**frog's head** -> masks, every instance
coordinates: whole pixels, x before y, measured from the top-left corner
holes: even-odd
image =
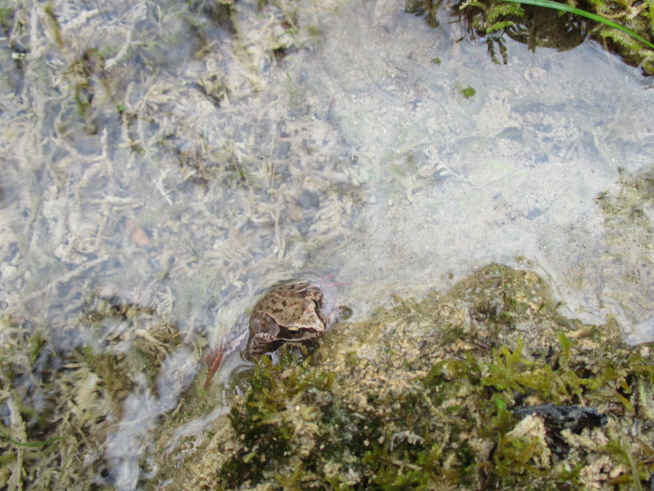
[[[305,298],[302,302],[301,308],[297,308],[294,317],[288,319],[284,326],[279,325],[278,339],[288,342],[301,342],[316,338],[325,332],[326,326],[326,322],[318,304],[318,300]]]

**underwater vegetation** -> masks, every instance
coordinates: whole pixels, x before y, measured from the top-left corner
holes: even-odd
[[[135,455],[139,488],[151,489],[247,489],[635,489],[648,487],[654,467],[654,368],[650,346],[626,347],[614,319],[595,327],[561,316],[548,286],[537,274],[491,263],[443,295],[435,290],[422,300],[396,298],[393,306],[379,310],[369,319],[354,323],[340,322],[314,344],[282,347],[277,365],[264,356],[253,368],[234,377],[225,393],[216,384],[205,390],[201,372],[175,403],[160,411],[154,435],[142,441],[149,450]],[[177,329],[149,309],[110,298],[93,298],[78,322],[94,327],[94,334],[71,351],[60,351],[59,340],[42,331],[30,333],[27,324],[6,316],[2,318],[0,353],[0,485],[8,489],[103,489],[119,485],[115,435],[127,416],[134,394],[156,392],[169,359],[181,345]]]
[[[622,345],[615,320],[598,327],[561,317],[547,284],[535,274],[491,263],[444,295],[434,291],[422,301],[398,298],[395,306],[379,310],[372,318],[362,322],[338,324],[321,339],[318,349],[282,347],[278,365],[263,357],[254,368],[231,381],[232,404],[229,413],[216,418],[209,429],[171,448],[169,432],[164,431],[159,439],[161,473],[150,483],[190,484],[193,489],[368,489],[377,490],[428,489],[646,489],[654,468],[654,406],[652,400],[654,369],[649,345],[630,348]],[[190,389],[186,399],[161,427],[180,426],[187,406],[197,418],[198,401],[216,399],[216,394],[201,389],[201,380]]]
[[[476,90],[472,87],[467,87],[463,89],[462,88],[461,93],[465,99],[469,99],[473,98],[476,94]]]
[[[125,413],[126,403],[133,393],[151,387],[166,358],[180,343],[176,327],[159,317],[150,309],[112,299],[95,298],[90,301],[86,313],[80,315],[77,325],[54,337],[51,330],[31,330],[28,321],[0,314],[0,463],[0,489],[14,490],[31,489],[67,489],[71,490],[104,489],[100,484],[112,484],[111,467],[108,463],[112,436],[116,434]],[[76,328],[80,325],[89,326],[95,331],[92,336]]]
[[[578,46],[588,36],[597,41],[606,49],[621,56],[624,62],[632,66],[640,66],[646,75],[654,74],[654,50],[652,46],[652,24],[654,13],[651,2],[613,2],[601,0],[593,1],[584,0],[562,3],[533,0],[522,2],[518,0],[466,0],[454,2],[450,7],[452,15],[459,17],[473,37],[484,38],[490,55],[495,63],[500,63],[497,50],[503,62],[507,62],[506,47],[503,40],[504,35],[529,46],[532,51],[539,47],[549,47],[564,51]],[[424,16],[430,27],[437,27],[436,13],[442,2],[435,2],[431,0],[406,0],[406,12]],[[548,4],[547,8],[533,4]]]

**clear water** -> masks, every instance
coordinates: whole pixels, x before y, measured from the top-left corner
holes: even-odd
[[[53,4],[59,28],[43,9],[16,2],[14,46],[4,39],[0,56],[0,151],[4,176],[0,181],[0,305],[8,317],[32,328],[47,327],[60,351],[87,344],[97,351],[125,349],[141,335],[125,323],[106,324],[100,332],[83,316],[98,297],[147,308],[177,327],[185,344],[167,358],[157,397],[146,391],[128,396],[113,458],[121,476],[116,485],[128,488],[135,482],[132,458],[147,451],[137,447],[199,369],[199,347],[216,344],[262,289],[281,279],[308,272],[318,278],[330,275],[340,284],[338,298],[362,318],[395,294],[420,296],[433,287],[443,291],[478,267],[493,261],[536,270],[551,281],[567,315],[600,324],[609,314],[619,319],[629,342],[654,339],[651,236],[608,224],[596,200],[601,193],[618,194],[620,169],[627,175],[651,168],[654,149],[651,81],[588,41],[572,51],[536,50],[508,40],[509,64],[493,65],[484,45],[462,40],[463,28],[442,12],[440,28],[430,29],[422,19],[403,13],[403,1],[336,1],[304,2],[257,11],[254,1],[238,1],[232,20],[202,4],[97,2]],[[469,86],[477,93],[469,100],[460,93]],[[20,65],[18,44],[29,49]]]

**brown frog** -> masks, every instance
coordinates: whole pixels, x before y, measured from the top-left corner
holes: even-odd
[[[255,305],[249,322],[250,336],[248,351],[250,356],[259,355],[277,349],[283,342],[300,343],[314,339],[324,333],[328,322],[323,313],[325,305],[325,297],[320,289],[306,282],[297,282],[289,281],[277,285],[270,289]]]
[[[249,333],[247,353],[251,357],[275,350],[285,342],[300,343],[314,339],[324,333],[329,322],[324,312],[328,309],[325,296],[319,288],[306,281],[290,280],[277,284],[265,293],[254,306],[249,323],[249,331],[245,329],[244,316],[241,316],[232,330],[213,352],[204,359],[210,361],[205,386],[207,386],[212,376],[221,366],[224,359],[241,347]]]

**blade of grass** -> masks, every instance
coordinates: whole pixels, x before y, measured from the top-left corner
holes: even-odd
[[[585,17],[596,21],[623,32],[654,49],[654,45],[649,42],[634,32],[627,28],[610,20],[595,14],[549,0],[506,0],[504,1],[515,3],[526,4],[548,8],[564,11]]]
[[[52,438],[47,440],[43,442],[35,442],[25,443],[17,441],[11,438],[9,434],[2,430],[0,430],[0,435],[8,440],[12,444],[19,447],[32,448],[38,448],[49,444],[56,441],[63,440],[63,438],[59,437]]]

